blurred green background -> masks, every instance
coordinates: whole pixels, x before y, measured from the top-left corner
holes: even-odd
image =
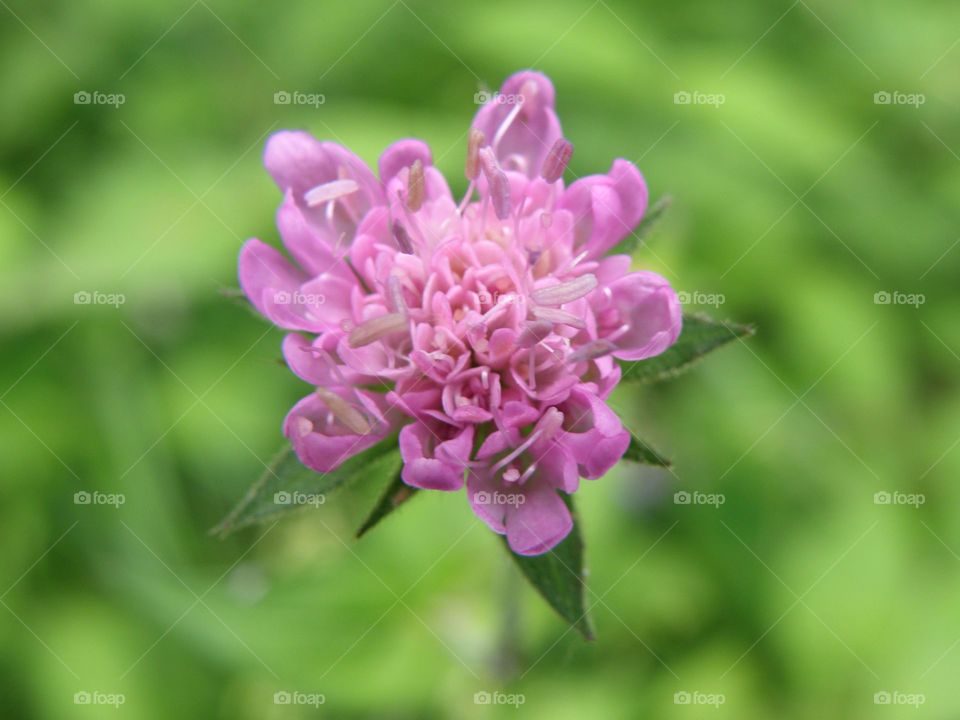
[[[960,522],[958,269],[960,5],[885,0],[866,7],[813,0],[663,3],[617,0],[463,4],[424,2],[38,2],[0,1],[0,344],[0,684],[6,717],[389,718],[475,717],[838,718],[960,717]],[[458,194],[475,93],[530,65],[552,76],[565,133],[576,145],[571,174],[603,172],[618,155],[638,162],[655,197],[670,193],[676,202],[637,263],[660,272],[711,315],[757,323],[758,336],[724,349],[685,377],[651,389],[618,391],[613,401],[633,430],[676,459],[674,473],[624,467],[579,492],[598,641],[583,643],[525,586],[517,607],[508,600],[520,582],[496,538],[474,519],[463,497],[426,493],[359,542],[351,537],[376,487],[359,489],[318,510],[220,541],[207,536],[281,444],[280,420],[307,388],[278,363],[280,335],[221,294],[234,285],[238,246],[250,235],[277,242],[272,218],[280,197],[259,161],[270,131],[297,126],[348,145],[370,162],[395,138],[427,139]],[[522,707],[477,705],[475,692],[523,694]],[[676,491],[723,494],[722,506],[675,504]],[[321,106],[274,104],[279,91],[324,94]],[[124,494],[121,506],[75,504],[79,491]],[[321,706],[274,704],[277,691],[324,695]],[[82,692],[124,695],[121,709],[75,703]],[[90,104],[76,104],[75,92],[123,94],[123,105]],[[893,293],[923,294],[923,305],[903,304]],[[99,293],[97,303],[77,304],[77,293]]]

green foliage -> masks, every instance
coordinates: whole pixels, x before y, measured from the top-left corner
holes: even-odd
[[[551,551],[537,556],[521,556],[508,550],[523,574],[553,609],[588,641],[594,639],[594,633],[585,602],[586,588],[584,546],[580,527],[571,497],[567,496],[565,500],[574,516],[574,525],[569,535]]]
[[[632,434],[630,442],[623,459],[634,462],[667,468],[672,465],[671,461],[665,457],[645,442]]]
[[[638,361],[621,361],[623,382],[653,383],[672,378],[688,369],[705,355],[737,339],[753,335],[753,327],[714,320],[702,314],[685,314],[681,333],[676,343],[663,353],[654,357]]]
[[[344,485],[362,479],[366,482],[375,482],[378,477],[392,477],[398,473],[400,460],[395,438],[389,438],[355,455],[330,472],[319,473],[302,465],[288,443],[280,452],[249,490],[237,506],[212,532],[222,537],[248,525],[271,521],[291,512],[326,503],[326,496]]]

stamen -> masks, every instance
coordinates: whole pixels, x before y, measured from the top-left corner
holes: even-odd
[[[313,432],[314,426],[312,422],[307,418],[302,416],[298,416],[293,419],[293,430],[296,436],[297,437],[302,438]]]
[[[498,164],[494,151],[489,147],[485,147],[479,152],[483,171],[488,183],[489,189],[488,194],[493,205],[496,216],[501,220],[505,220],[510,216],[511,208],[510,188],[508,179]]]
[[[538,440],[543,433],[542,429],[534,432],[529,436],[525,442],[508,455],[502,459],[491,468],[491,473],[495,473],[501,468],[507,465],[526,450]]]
[[[504,473],[502,477],[503,480],[508,483],[513,483],[517,481],[520,476],[520,471],[514,466],[510,466]]]
[[[396,312],[406,315],[408,310],[406,303],[404,299],[400,279],[397,275],[391,274],[387,280],[387,286],[391,302]]]
[[[517,482],[522,485],[537,469],[537,463],[532,463],[527,469],[520,477]]]
[[[315,392],[326,405],[335,418],[344,426],[357,435],[369,435],[372,431],[371,425],[361,412],[352,406],[339,396],[323,388],[318,387]]]
[[[541,170],[541,177],[549,183],[555,182],[562,177],[564,172],[573,153],[573,145],[563,138],[559,138],[554,144],[549,151]]]
[[[306,192],[304,198],[309,207],[315,207],[327,202],[349,195],[359,190],[359,186],[354,180],[348,179],[341,179],[322,184]]]
[[[607,340],[596,340],[580,347],[569,356],[568,361],[574,363],[597,358],[607,354],[611,352],[615,349],[615,345]]]
[[[350,347],[357,348],[368,345],[392,333],[407,329],[407,320],[401,312],[387,314],[364,322],[352,330],[349,336]]]
[[[596,276],[591,273],[587,273],[572,280],[555,285],[534,290],[531,294],[531,298],[537,305],[556,306],[571,302],[588,294],[596,288],[598,284]]]
[[[424,198],[424,172],[421,160],[418,158],[409,169],[408,180],[408,190],[406,203],[408,208],[413,212],[417,212],[422,206]]]
[[[496,131],[491,145],[493,148],[497,148],[500,142],[518,114],[522,109],[525,101],[515,102],[514,106]]]
[[[395,240],[401,253],[408,254],[413,254],[413,246],[409,235],[403,226],[399,221],[394,221],[392,226],[393,234]]]
[[[480,171],[479,156],[479,152],[485,141],[485,136],[483,132],[478,129],[471,129],[469,135],[465,171],[466,178],[472,181],[477,179]]]
[[[582,329],[586,327],[585,322],[579,317],[571,313],[556,308],[534,307],[531,312],[535,318],[555,324],[563,324]]]

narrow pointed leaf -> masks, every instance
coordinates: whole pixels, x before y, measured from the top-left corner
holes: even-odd
[[[631,435],[630,443],[622,459],[635,462],[667,468],[671,467],[672,462],[657,451],[645,442],[633,435]]]
[[[594,635],[585,602],[584,550],[577,517],[574,511],[571,497],[564,497],[574,516],[574,525],[569,535],[551,551],[539,556],[521,556],[509,551],[525,576],[554,610],[587,640],[594,640]]]
[[[625,254],[632,255],[639,247],[643,240],[647,238],[672,203],[672,196],[663,196],[647,210],[637,228],[611,250],[609,254]]]
[[[755,331],[752,326],[719,321],[700,314],[684,314],[682,332],[676,343],[660,355],[640,361],[620,361],[623,373],[621,381],[651,383],[660,381],[674,377],[687,369],[706,354],[737,339],[753,335]]]
[[[355,534],[358,539],[380,522],[384,518],[410,499],[417,493],[417,488],[412,487],[403,482],[398,471],[385,490],[367,518]]]
[[[389,438],[354,456],[329,473],[318,473],[302,465],[293,450],[288,445],[278,454],[268,468],[249,490],[237,506],[211,533],[223,537],[240,528],[274,519],[305,507],[315,507],[325,503],[327,494],[346,484],[362,478],[393,476],[400,466],[400,458],[395,438]]]

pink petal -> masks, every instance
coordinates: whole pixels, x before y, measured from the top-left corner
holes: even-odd
[[[472,426],[460,431],[451,439],[439,442],[436,433],[444,431],[431,428],[421,422],[415,422],[404,427],[399,434],[399,445],[404,464],[401,476],[405,483],[418,488],[451,491],[460,489],[463,485],[463,472],[472,447],[473,430]]]
[[[641,219],[647,205],[648,193],[644,179],[637,168],[626,160],[616,159],[608,174],[588,176],[575,181],[564,193],[560,206],[572,212],[575,218],[577,252],[586,251],[589,258],[598,258],[633,231]]]
[[[517,170],[532,178],[537,177],[551,147],[562,135],[560,125],[554,110],[555,91],[551,82],[546,76],[538,72],[528,70],[519,72],[506,79],[499,93],[499,99],[493,99],[480,109],[471,125],[484,133],[487,144],[493,145],[498,130],[515,108],[517,100],[523,95],[526,99],[523,106],[511,123],[494,149],[497,157],[504,170]],[[524,94],[524,88],[533,90],[529,95]]]
[[[301,131],[279,131],[269,138],[264,155],[264,163],[268,171],[283,192],[292,191],[294,200],[312,227],[330,244],[336,244],[342,235],[346,235],[346,244],[350,242],[358,220],[372,207],[384,203],[382,188],[375,176],[359,157],[336,143],[318,141],[308,133]],[[316,187],[343,179],[354,180],[359,187],[359,191],[336,203],[332,224],[327,216],[327,203],[316,207],[309,207],[305,200],[306,193]],[[351,208],[352,215],[346,211],[344,206]]]
[[[290,440],[297,455],[303,464],[318,472],[330,472],[351,457],[381,441],[389,431],[390,427],[379,407],[382,400],[361,391],[331,388],[330,390],[368,417],[370,422],[370,432],[362,434],[353,431],[337,420],[330,421],[330,408],[315,392],[302,399],[290,411],[284,421],[284,435]]]
[[[334,256],[331,247],[336,240],[328,234],[319,232],[309,224],[294,199],[292,190],[288,188],[283,202],[278,210],[276,220],[279,233],[286,249],[299,265],[313,275],[328,272],[332,272],[343,277],[350,277],[350,272],[343,260]]]
[[[519,555],[530,556],[543,554],[551,550],[567,536],[573,527],[573,521],[569,511],[561,498],[551,486],[545,483],[528,484],[524,489],[525,502],[518,505],[508,505],[506,513],[506,534],[511,549]]]
[[[681,331],[682,311],[678,296],[663,277],[651,272],[637,272],[626,275],[610,285],[612,303],[620,313],[621,320],[627,325],[627,331],[614,339],[617,349],[612,353],[615,357],[627,360],[640,360],[660,354],[675,342]]]
[[[432,165],[432,156],[428,145],[420,140],[412,139],[405,139],[391,144],[381,155],[379,161],[379,173],[381,181],[385,187],[403,170],[412,166],[416,160],[420,160],[423,166],[427,167]]]

